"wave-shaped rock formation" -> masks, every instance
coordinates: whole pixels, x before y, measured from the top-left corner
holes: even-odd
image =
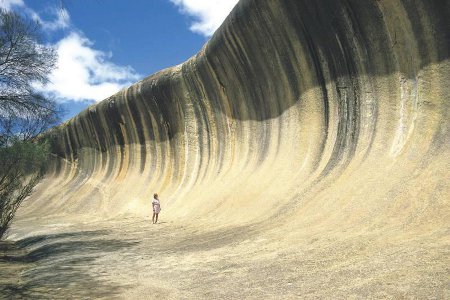
[[[52,132],[56,141],[55,154],[62,159],[53,171],[43,190],[34,197],[34,208],[44,211],[111,216],[123,212],[138,213],[149,209],[149,200],[154,191],[161,194],[167,210],[173,215],[239,221],[265,219],[269,216],[292,214],[300,222],[307,217],[312,222],[338,218],[345,222],[384,223],[428,223],[431,219],[448,223],[445,205],[448,199],[449,139],[449,5],[448,1],[241,1],[224,24],[198,54],[183,64],[154,74],[88,109]]]
[[[164,219],[177,222],[195,221],[204,226],[248,225],[258,232],[280,229],[272,240],[286,239],[295,245],[296,237],[323,233],[347,235],[367,232],[396,239],[434,236],[436,244],[448,242],[449,219],[450,179],[450,64],[450,5],[448,0],[307,1],[303,0],[241,0],[224,23],[198,54],[182,64],[156,73],[89,108],[51,132],[54,144],[55,163],[47,177],[20,211],[19,218],[41,215],[58,215],[70,219],[106,219],[125,216],[149,215],[152,194],[157,191],[162,198]]]

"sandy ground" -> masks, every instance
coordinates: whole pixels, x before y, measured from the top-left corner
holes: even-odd
[[[23,220],[15,224],[14,234],[10,238],[17,239],[2,244],[0,248],[3,253],[0,263],[0,293],[4,299],[46,298],[163,299],[287,299],[310,298],[346,299],[351,298],[368,299],[450,299],[450,248],[448,242],[449,232],[444,231],[421,237],[416,234],[406,239],[407,233],[403,232],[401,240],[392,235],[385,235],[381,240],[379,231],[361,235],[335,231],[311,234],[290,234],[281,226],[272,228],[271,224],[254,224],[233,228],[206,228],[194,223],[185,225],[163,220],[155,226],[147,219],[130,219],[80,225],[44,224]]]

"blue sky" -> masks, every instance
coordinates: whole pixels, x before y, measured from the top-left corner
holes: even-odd
[[[58,53],[58,66],[50,75],[51,82],[45,86],[36,86],[37,90],[56,98],[67,112],[62,119],[66,120],[91,104],[102,100],[123,88],[159,70],[181,63],[199,51],[239,0],[0,0],[0,8],[16,11],[40,22],[45,43],[53,45]]]

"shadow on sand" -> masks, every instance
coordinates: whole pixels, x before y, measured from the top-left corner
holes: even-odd
[[[34,236],[11,243],[0,244],[0,295],[8,299],[33,298],[65,298],[110,297],[118,294],[125,286],[110,281],[105,275],[106,273],[96,261],[103,256],[135,246],[139,242],[127,240],[108,239],[108,231],[104,230],[73,232],[59,234]]]

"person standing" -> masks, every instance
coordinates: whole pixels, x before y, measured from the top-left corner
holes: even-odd
[[[161,209],[160,205],[160,201],[157,193],[155,193],[154,196],[154,198],[152,202],[153,212],[153,216],[152,218],[153,224],[156,224],[158,220],[158,214],[160,213]]]

